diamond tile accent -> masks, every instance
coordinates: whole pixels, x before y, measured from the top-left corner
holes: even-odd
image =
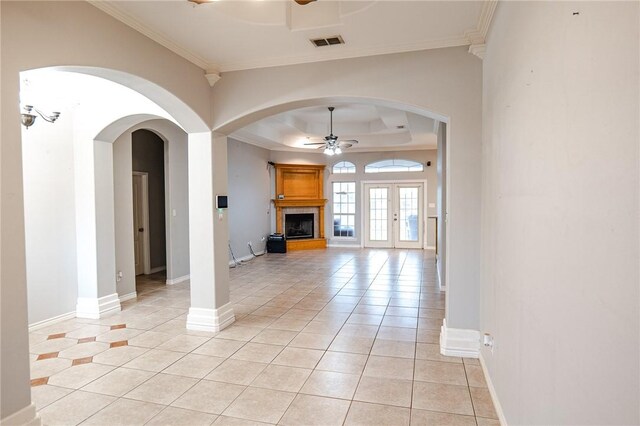
[[[95,336],[93,337],[89,337],[78,339],[78,342],[79,344],[84,343],[92,342],[96,341],[96,337]]]
[[[64,338],[66,335],[66,333],[59,333],[57,334],[52,334],[48,336],[47,340],[51,340],[55,339]]]
[[[31,387],[42,386],[40,385],[45,385],[48,383],[49,377],[43,377],[41,378],[32,379],[31,382]]]
[[[121,340],[123,341],[119,341],[110,343],[110,348],[122,347],[123,346],[128,346],[128,340]]]
[[[116,325],[112,325],[110,326],[110,330],[113,330],[126,328],[126,324],[118,324]]]
[[[87,364],[92,362],[93,357],[84,357],[86,358],[81,358],[73,360],[72,365],[72,366],[76,366],[84,364]]]
[[[36,360],[38,361],[47,359],[56,358],[58,357],[59,352],[50,352],[52,353],[47,353],[39,355]]]

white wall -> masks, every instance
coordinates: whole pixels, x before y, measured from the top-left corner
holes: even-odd
[[[265,249],[266,241],[260,240],[271,233],[271,201],[273,197],[270,184],[274,172],[267,169],[267,163],[270,159],[270,151],[228,138],[228,185],[229,207],[228,211],[229,223],[229,236],[231,247],[236,258],[251,256],[247,242],[251,242],[256,253]]]
[[[213,88],[213,127],[216,131],[227,134],[257,119],[299,106],[311,106],[336,101],[362,102],[364,97],[370,103],[404,109],[447,122],[449,155],[449,228],[448,238],[449,260],[446,318],[449,327],[464,329],[479,329],[479,305],[480,222],[482,63],[480,59],[468,53],[466,48],[460,47],[308,64],[232,72],[225,73]]]
[[[495,350],[482,352],[508,424],[639,424],[640,379],[639,258],[639,2],[501,2],[497,9],[484,62],[483,211],[482,330],[495,336]]]
[[[361,201],[361,181],[427,180],[427,188],[426,192],[428,203],[436,203],[436,191],[437,187],[436,170],[436,150],[421,150],[419,151],[412,151],[354,152],[344,152],[340,155],[330,157],[321,153],[304,153],[281,151],[271,151],[271,161],[276,163],[303,164],[326,164],[324,186],[325,197],[328,201],[325,210],[325,235],[330,245],[361,245],[363,231],[361,227],[362,210]],[[340,181],[356,181],[356,235],[355,239],[333,238],[332,201],[332,183]],[[364,165],[384,159],[404,159],[420,162],[425,165],[424,172],[396,173],[386,173],[364,174]],[[356,174],[336,174],[330,173],[333,165],[341,161],[350,161],[356,165]],[[435,246],[435,221],[426,219],[427,246]],[[426,216],[436,215],[436,208],[428,208]],[[426,166],[426,161],[431,161],[431,167]]]
[[[113,177],[114,181],[115,239],[116,270],[123,272],[123,278],[117,285],[118,295],[123,296],[136,291],[133,236],[132,151],[132,132],[141,129],[151,130],[165,140],[165,196],[167,224],[167,280],[171,281],[186,277],[189,273],[188,171],[187,156],[187,134],[174,124],[166,120],[148,120],[129,129],[113,142],[114,162]]]
[[[26,259],[28,290],[29,325],[63,314],[74,312],[77,298],[77,282],[76,259],[73,145],[69,142],[72,137],[73,109],[64,108],[58,121],[54,124],[48,124],[39,117],[31,128],[22,130],[22,136],[25,217]]]

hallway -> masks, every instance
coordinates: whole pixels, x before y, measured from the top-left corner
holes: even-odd
[[[422,425],[427,424],[498,425],[481,368],[477,360],[440,356],[438,340],[444,312],[444,294],[437,289],[433,251],[414,250],[330,249],[265,255],[231,270],[231,300],[234,304],[236,323],[217,334],[189,331],[185,327],[190,294],[188,283],[171,286],[146,287],[136,301],[123,302],[123,312],[99,320],[73,319],[30,333],[32,395],[44,424],[190,424],[309,424]]]

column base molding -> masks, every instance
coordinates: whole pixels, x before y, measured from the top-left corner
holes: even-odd
[[[115,293],[99,298],[78,298],[76,309],[76,317],[81,318],[98,319],[108,313],[115,312],[119,312],[121,309],[120,300],[117,293]]]
[[[217,309],[195,308],[190,308],[187,318],[187,329],[192,330],[212,332],[218,332],[232,324],[235,320],[233,309],[231,303],[228,303]]]
[[[0,420],[0,426],[41,426],[42,422],[40,417],[37,412],[35,404],[31,403],[29,406],[25,407],[17,412],[5,418]]]
[[[440,340],[440,351],[442,355],[470,358],[479,358],[480,338],[480,334],[478,330],[449,328],[446,323],[446,319],[444,319],[441,329]]]

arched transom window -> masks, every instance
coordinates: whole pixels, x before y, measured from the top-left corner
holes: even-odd
[[[347,161],[342,161],[337,163],[333,166],[332,171],[335,174],[351,174],[356,173],[356,168],[355,164]]]
[[[376,173],[399,172],[419,172],[424,171],[424,164],[410,160],[394,159],[389,160],[384,160],[372,163],[365,166],[365,173]]]

